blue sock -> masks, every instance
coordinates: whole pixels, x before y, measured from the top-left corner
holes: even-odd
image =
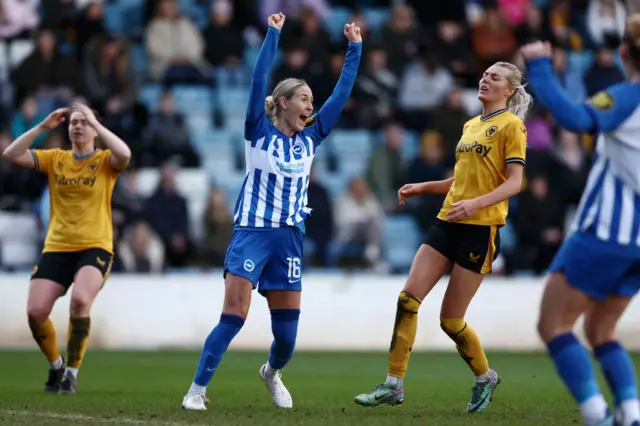
[[[593,365],[591,361],[589,353],[586,349],[577,339],[573,333],[569,333],[558,336],[546,344],[555,365],[558,373],[570,391],[577,402],[581,404],[591,397],[601,394],[595,376]]]
[[[612,341],[600,345],[594,348],[594,354],[597,358],[611,390],[614,395],[616,407],[623,401],[631,399],[637,399],[638,395],[635,370],[634,365],[627,351],[616,341]]]
[[[277,370],[283,369],[293,356],[296,340],[300,310],[298,309],[282,309],[280,310],[271,310],[272,326],[272,331],[274,336],[274,340],[271,347],[269,358],[269,366]]]
[[[205,341],[204,346],[196,372],[193,381],[196,385],[206,387],[211,380],[220,362],[230,343],[243,326],[245,320],[240,317],[235,315],[222,314],[218,325],[214,328]]]

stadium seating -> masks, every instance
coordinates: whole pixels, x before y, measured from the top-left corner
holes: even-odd
[[[421,242],[421,233],[412,217],[405,215],[397,215],[387,218],[385,223],[384,234],[385,247],[384,248],[384,256],[386,260],[395,272],[408,272],[416,252]]]
[[[40,237],[39,232],[39,227],[35,215],[25,215],[7,212],[0,212],[0,263],[6,267],[17,268],[31,267],[33,263],[33,260],[37,258],[40,248],[37,243]]]
[[[231,212],[244,178],[244,151],[243,134],[244,120],[249,94],[249,87],[228,87],[218,79],[217,84],[194,86],[176,86],[171,89],[174,95],[177,109],[184,114],[193,145],[202,157],[203,169],[182,171],[178,175],[178,188],[188,200],[195,235],[199,235],[202,227],[202,218],[210,186],[218,186],[226,193]],[[359,130],[335,130],[318,151],[314,167],[317,177],[335,198],[343,195],[351,180],[365,173],[371,151],[381,140],[381,134]],[[131,56],[135,70],[146,76],[148,61],[144,48],[144,0],[111,0],[104,3],[105,23],[110,33],[129,36],[133,42]],[[396,270],[408,267],[418,244],[415,240],[420,235],[412,218],[404,217],[388,217],[385,227],[385,258]],[[0,81],[6,81],[9,68],[18,64],[33,51],[33,41],[15,41],[10,49],[0,40]],[[183,13],[194,20],[200,28],[206,27],[209,19],[208,3],[195,0],[180,0],[179,4]],[[343,25],[352,14],[347,8],[334,7],[324,26],[336,42],[342,40]],[[367,21],[373,38],[380,33],[385,21],[389,18],[389,10],[365,7],[360,11]],[[151,111],[157,111],[159,99],[163,89],[161,85],[146,83],[141,88],[138,99]],[[140,192],[148,196],[155,188],[159,178],[157,170],[143,170],[140,174]],[[588,52],[568,54],[569,67],[585,72],[593,62],[593,54]],[[402,155],[407,162],[418,154],[418,134],[407,133]],[[468,113],[473,115],[480,112],[476,89],[463,90],[463,103]],[[250,44],[245,51],[244,61],[250,72],[259,50],[259,45]],[[533,0],[538,6],[546,5],[550,0]],[[31,249],[18,247],[12,253],[24,253]],[[282,59],[279,53],[274,66]]]

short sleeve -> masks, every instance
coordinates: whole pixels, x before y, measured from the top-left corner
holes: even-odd
[[[103,161],[107,164],[105,164],[104,168],[108,173],[112,177],[116,178],[125,170],[117,170],[112,167],[111,162],[112,151],[108,150],[105,150],[104,153],[105,160]]]
[[[504,141],[505,157],[505,161],[507,164],[512,163],[519,163],[523,165],[525,164],[526,157],[527,135],[527,129],[523,122],[519,120],[514,120],[508,124],[504,130],[503,141]]]
[[[57,149],[34,149],[30,150],[33,157],[34,163],[34,169],[38,172],[42,173],[47,174],[53,169],[53,165],[56,154],[61,150]]]

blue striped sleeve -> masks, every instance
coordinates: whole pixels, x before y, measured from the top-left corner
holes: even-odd
[[[256,61],[251,83],[250,92],[246,116],[245,127],[245,139],[250,140],[255,139],[255,130],[265,116],[264,107],[266,92],[266,88],[270,66],[277,52],[280,30],[272,27],[269,27]]]
[[[313,124],[310,129],[314,135],[314,141],[317,145],[328,136],[333,127],[336,123],[344,107],[350,96],[357,74],[362,52],[362,43],[349,42],[347,51],[343,68],[339,79],[332,94],[319,111],[316,116]]]
[[[569,99],[562,88],[552,67],[551,59],[547,57],[533,60],[527,62],[528,78],[538,101],[551,113],[561,127],[574,132],[597,132],[597,125],[592,114],[588,111],[588,107],[583,104],[575,104]]]

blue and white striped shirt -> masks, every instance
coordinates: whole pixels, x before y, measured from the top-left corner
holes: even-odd
[[[326,138],[337,121],[351,93],[356,76],[361,56],[362,43],[349,43],[343,70],[332,95],[314,117],[312,124],[290,137],[279,131],[267,118],[264,109],[264,102],[268,72],[277,50],[280,31],[270,26],[257,59],[251,86],[251,90],[245,125],[245,142],[246,176],[235,207],[234,218],[234,227],[270,229],[294,225],[304,232],[304,220],[312,211],[307,205],[310,174],[312,163],[318,146]]]
[[[574,105],[566,99],[553,74],[550,59],[539,59],[529,63],[529,79],[542,103],[547,107],[561,126],[576,132],[591,132],[597,134],[596,156],[571,230],[594,238],[622,255],[640,257],[640,83],[620,83],[596,95],[584,104]]]

